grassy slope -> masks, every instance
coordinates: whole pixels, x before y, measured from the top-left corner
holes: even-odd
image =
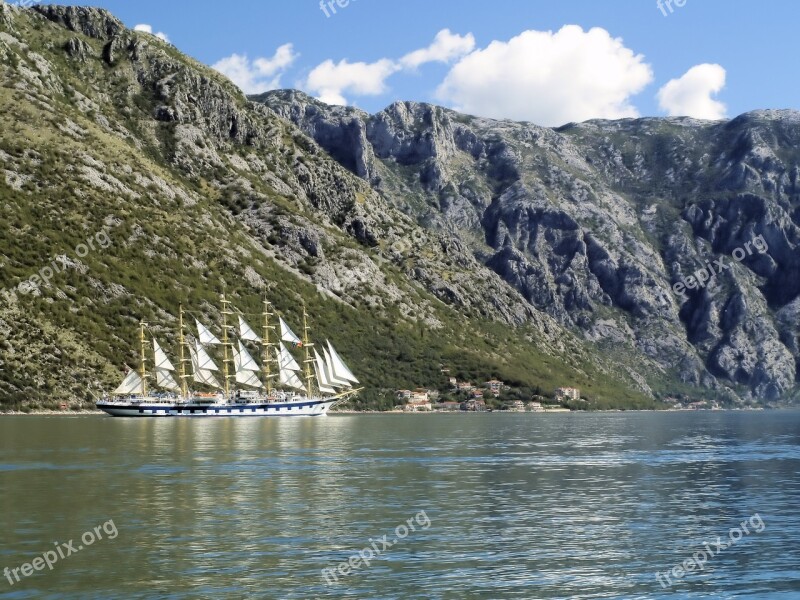
[[[17,190],[0,174],[0,288],[12,288],[61,254],[78,261],[34,293],[0,305],[0,400],[5,406],[20,404],[47,406],[60,399],[85,399],[115,383],[124,364],[135,364],[137,322],[144,318],[174,356],[177,305],[181,300],[193,315],[218,324],[217,300],[223,285],[237,307],[247,313],[258,313],[263,280],[277,309],[298,324],[301,298],[306,302],[319,338],[332,337],[368,388],[361,401],[386,407],[393,404],[385,389],[442,383],[441,363],[461,378],[479,380],[493,376],[548,392],[558,385],[573,383],[604,405],[648,406],[650,402],[609,374],[597,371],[579,341],[566,338],[563,356],[553,357],[540,351],[533,331],[516,330],[491,321],[468,320],[408,281],[402,272],[379,258],[377,250],[359,247],[341,230],[327,227],[341,250],[365,253],[409,296],[423,301],[443,325],[436,331],[404,316],[389,301],[381,310],[343,301],[321,292],[300,274],[272,257],[281,251],[257,240],[229,209],[249,205],[242,195],[223,189],[214,171],[192,177],[169,162],[174,142],[169,129],[150,120],[151,99],[140,89],[132,107],[126,90],[136,85],[125,66],[107,67],[98,57],[85,64],[70,61],[60,49],[73,34],[38,17],[18,16],[14,25],[26,42],[56,68],[54,79],[66,85],[57,90],[15,90],[21,68],[38,69],[26,50],[17,47],[2,68],[0,149],[4,167],[29,179]],[[261,197],[268,197],[269,211],[298,212],[323,222],[308,204],[286,197],[251,174],[247,175]],[[108,232],[110,247],[77,260],[75,247],[100,231]],[[111,124],[124,124],[131,136],[126,140],[100,126],[97,111],[81,104],[81,95],[94,99]],[[297,153],[291,132],[283,131],[284,153],[261,157],[272,162]],[[156,128],[157,145],[141,132]],[[98,97],[94,84],[105,84],[105,97]],[[84,38],[100,56],[100,42]]]

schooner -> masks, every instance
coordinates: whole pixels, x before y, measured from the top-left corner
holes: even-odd
[[[164,351],[143,320],[139,325],[139,367],[130,369],[121,383],[111,394],[97,402],[97,407],[112,416],[147,417],[186,416],[323,416],[334,405],[344,402],[363,389],[353,387],[360,383],[329,341],[319,347],[311,342],[307,313],[304,305],[302,338],[297,336],[282,317],[278,315],[278,327],[271,324],[275,316],[268,301],[264,300],[260,336],[248,323],[243,314],[232,310],[231,302],[222,294],[222,319],[221,340],[196,317],[194,334],[187,331],[183,306],[179,306],[179,350],[177,368]],[[212,357],[213,347],[220,347],[222,358],[220,368]],[[260,366],[248,348],[248,344],[260,349]],[[288,346],[302,351],[303,357],[299,363]]]

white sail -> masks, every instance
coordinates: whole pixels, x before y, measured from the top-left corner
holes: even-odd
[[[197,361],[197,365],[196,369],[198,370],[219,371],[219,369],[205,350],[198,340],[195,343],[195,354]]]
[[[112,393],[116,395],[143,394],[143,381],[139,373],[133,370],[130,370],[122,382]]]
[[[337,379],[343,379],[353,383],[360,383],[350,370],[344,363],[329,341],[327,341],[328,350],[329,350],[332,361],[333,373]]]
[[[251,387],[261,388],[263,385],[258,376],[258,366],[239,340],[239,350],[234,345],[231,348],[233,352],[235,369],[235,381],[239,384]]]
[[[342,388],[351,387],[349,382],[340,382],[334,379],[331,373],[331,368],[329,364],[329,356],[323,347],[326,358],[323,358],[314,348],[315,362],[317,369],[317,373],[321,388],[335,388],[339,387]]]
[[[236,371],[243,370],[257,372],[261,369],[245,348],[240,340],[238,344],[238,356],[239,362],[236,367]]]
[[[223,389],[222,385],[218,382],[213,373],[214,372],[203,370],[198,370],[194,372],[194,380],[195,382],[207,385],[216,389]]]
[[[203,345],[216,345],[221,343],[205,326],[196,319],[195,318],[199,341]]]
[[[177,392],[181,392],[180,388],[170,372],[176,370],[162,349],[155,338],[153,338],[156,381],[157,386],[170,391]]]
[[[263,387],[263,383],[259,379],[256,373],[248,370],[241,370],[243,371],[236,370],[236,380],[237,384],[245,385],[246,386],[259,388]]]
[[[301,390],[306,388],[295,372],[301,370],[298,364],[282,343],[280,343],[280,352],[277,348],[275,351],[279,366],[279,380],[281,384]]]
[[[294,333],[280,316],[279,320],[281,335],[281,340],[292,343],[297,345],[301,345],[301,341]]]
[[[324,363],[322,358],[317,351],[315,347],[313,350],[315,365],[318,368],[317,373],[320,386],[324,386],[328,387],[332,384],[325,370]]]
[[[233,360],[235,368],[235,372],[241,370],[240,356],[235,346],[231,345],[231,349],[233,354]]]
[[[155,338],[153,338],[154,352],[154,357],[155,369],[160,369],[168,371],[172,371],[176,370],[160,346]]]
[[[189,346],[191,361],[193,369],[193,378],[195,382],[205,384],[218,389],[222,389],[222,387],[216,379],[213,373],[213,371],[200,368],[200,364],[198,354],[196,348],[203,349],[197,342],[196,347]]]
[[[278,361],[279,368],[294,371],[301,371],[301,368],[294,358],[285,347],[283,343],[280,343],[280,351],[275,350]]]
[[[167,390],[180,393],[181,389],[171,374],[170,370],[159,368],[155,369],[156,377],[156,384],[160,387]]]
[[[241,316],[239,316],[239,330],[241,339],[256,342],[261,342],[261,338],[257,335]]]
[[[280,383],[294,388],[300,390],[305,389],[305,386],[295,372],[287,369],[280,369],[280,374],[279,379]]]
[[[336,390],[332,387],[327,379],[322,359],[315,348],[314,353],[315,357],[314,366],[320,393],[336,393]]]
[[[352,387],[349,381],[337,377],[333,369],[332,358],[327,348],[323,347],[324,358],[324,370],[326,378],[331,386],[345,388]]]

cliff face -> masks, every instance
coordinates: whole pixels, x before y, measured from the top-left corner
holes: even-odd
[[[305,301],[320,339],[333,337],[367,386],[371,403],[391,405],[391,388],[442,384],[444,367],[460,379],[498,378],[548,394],[558,385],[575,384],[599,406],[647,406],[650,398],[676,393],[712,396],[730,401],[792,399],[796,393],[797,319],[796,199],[798,118],[795,113],[756,112],[722,124],[670,119],[583,123],[554,130],[527,124],[474,118],[424,104],[396,103],[377,115],[323,105],[298,92],[284,91],[248,99],[226,79],[149,34],[130,31],[105,10],[65,7],[16,8],[0,3],[0,240],[0,404],[87,397],[116,382],[123,364],[136,362],[135,335],[139,318],[148,321],[165,348],[175,348],[176,304],[182,301],[196,315],[219,327],[218,298],[223,289],[240,309],[257,314],[264,290],[287,319],[296,321]],[[701,287],[688,276],[722,259],[722,271]],[[101,238],[109,242],[84,254],[80,244]]]
[[[705,122],[688,119],[645,119],[571,124],[555,130],[524,123],[474,118],[431,105],[399,102],[372,116],[352,108],[328,107],[299,92],[280,91],[253,98],[310,134],[336,161],[366,181],[389,203],[427,229],[457,238],[479,263],[491,269],[536,308],[609,353],[645,357],[657,365],[658,375],[706,389],[736,388],[738,395],[769,399],[792,397],[796,391],[798,348],[798,296],[800,292],[798,237],[798,165],[800,161],[800,112],[759,110],[726,122]]]
[[[144,319],[169,353],[176,354],[176,306],[182,301],[192,315],[220,327],[219,296],[223,289],[238,309],[257,316],[264,291],[287,320],[297,323],[303,302],[309,309],[316,339],[332,338],[368,388],[361,398],[375,406],[392,406],[394,389],[443,383],[442,367],[464,380],[496,377],[549,394],[556,385],[576,384],[592,399],[610,405],[649,405],[645,363],[607,357],[533,305],[474,253],[461,231],[421,226],[414,212],[377,191],[355,173],[372,180],[387,173],[357,121],[350,129],[319,129],[333,147],[364,148],[365,156],[337,155],[335,161],[316,141],[260,103],[252,103],[226,79],[149,34],[131,31],[105,10],[57,6],[21,9],[0,3],[0,279],[0,405],[43,404],[64,399],[90,399],[118,382],[125,364],[136,364],[138,320]],[[386,143],[413,165],[416,145],[387,139]]]

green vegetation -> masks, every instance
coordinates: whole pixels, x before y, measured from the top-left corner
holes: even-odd
[[[367,389],[350,404],[359,408],[392,408],[395,388],[443,386],[443,363],[459,378],[479,381],[497,376],[515,387],[518,397],[569,384],[582,388],[595,406],[654,406],[579,340],[566,336],[558,352],[539,341],[540,331],[532,326],[516,328],[445,303],[408,277],[406,269],[387,260],[380,245],[360,244],[346,231],[344,216],[356,210],[382,211],[374,194],[311,147],[308,139],[274,117],[260,116],[259,144],[250,146],[201,130],[202,118],[192,131],[176,122],[155,122],[152,112],[163,99],[141,82],[125,57],[111,68],[103,62],[100,41],[80,36],[96,54],[83,61],[69,59],[62,49],[69,38],[77,35],[26,11],[17,16],[10,34],[23,39],[53,67],[38,80],[23,76],[19,66],[39,72],[25,48],[0,44],[0,153],[5,171],[0,174],[0,289],[17,290],[16,298],[0,296],[0,409],[54,408],[66,401],[77,407],[116,385],[126,366],[138,363],[138,321],[145,320],[171,356],[177,356],[177,312],[181,302],[190,315],[220,327],[219,297],[222,292],[256,324],[264,291],[286,320],[297,325],[305,302],[315,340],[333,339]],[[357,287],[320,291],[318,273],[327,268],[346,271],[367,265],[376,270]],[[328,206],[308,191],[307,172],[330,178],[330,188],[350,189],[348,202]],[[147,59],[171,61],[216,83],[220,78],[161,43],[151,42]],[[325,256],[303,255],[290,238],[296,231],[320,234]],[[48,283],[22,294],[18,286],[53,263],[60,265]],[[78,247],[104,231],[111,243],[81,256]],[[230,106],[247,109],[240,94],[224,82],[214,93],[229,95]],[[395,286],[395,296],[381,286]]]

